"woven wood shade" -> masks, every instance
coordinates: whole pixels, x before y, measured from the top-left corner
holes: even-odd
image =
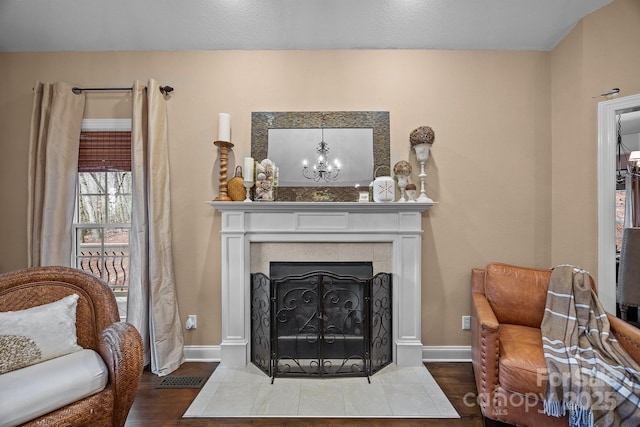
[[[80,141],[78,167],[78,172],[131,171],[131,131],[82,131],[80,137]]]

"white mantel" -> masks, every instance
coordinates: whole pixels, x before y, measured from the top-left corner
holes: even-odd
[[[393,336],[393,361],[399,366],[422,366],[421,319],[421,267],[422,213],[429,209],[434,203],[368,203],[346,202],[214,202],[209,203],[222,214],[221,239],[221,280],[222,324],[221,365],[226,366],[245,366],[250,360],[250,244],[254,242],[284,242],[313,244],[320,242],[387,242],[392,244],[393,304],[392,310]]]

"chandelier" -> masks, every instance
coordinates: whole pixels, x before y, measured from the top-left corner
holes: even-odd
[[[317,155],[316,160],[312,167],[310,168],[306,159],[303,162],[302,174],[306,178],[317,182],[321,180],[328,182],[337,180],[341,172],[341,166],[338,160],[334,159],[333,164],[330,162],[329,155],[330,150],[327,143],[324,139],[324,128],[321,128],[322,132],[321,140],[318,144],[316,150]]]

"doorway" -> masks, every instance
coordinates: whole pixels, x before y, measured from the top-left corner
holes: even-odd
[[[634,113],[640,111],[640,94],[602,102],[598,103],[598,274],[599,296],[604,308],[611,313],[616,313],[616,284],[617,264],[616,235],[616,182],[618,163],[617,159],[618,147],[618,116]]]

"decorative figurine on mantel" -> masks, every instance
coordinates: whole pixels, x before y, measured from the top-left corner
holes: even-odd
[[[401,195],[398,202],[406,202],[405,193],[405,189],[408,183],[408,178],[412,171],[410,163],[405,160],[401,160],[395,164],[393,169],[397,182],[397,184],[401,192]]]
[[[416,185],[412,183],[410,183],[406,186],[405,190],[407,194],[408,202],[415,202]]]
[[[426,175],[425,170],[425,164],[428,159],[431,146],[434,142],[435,136],[433,129],[428,126],[420,126],[412,131],[410,134],[410,143],[416,154],[416,158],[420,164],[420,172],[419,177],[421,186],[420,190],[420,194],[416,202],[429,203],[434,202],[426,195],[425,186]]]

